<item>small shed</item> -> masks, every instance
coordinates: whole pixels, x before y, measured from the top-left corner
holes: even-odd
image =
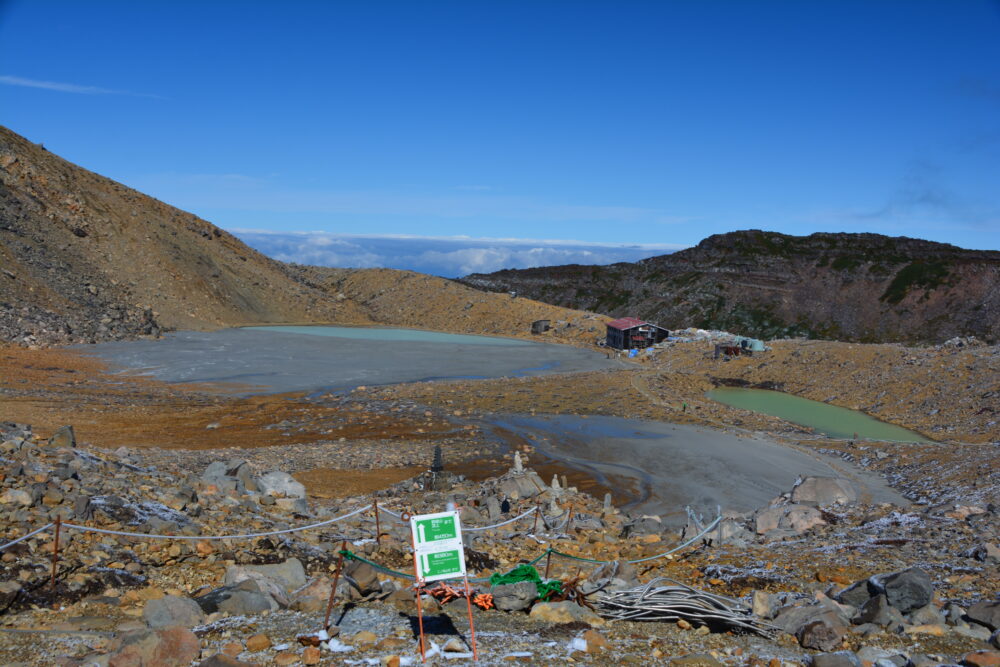
[[[625,317],[607,323],[606,345],[612,348],[626,350],[647,348],[660,342],[669,336],[668,330],[655,324],[642,321],[635,318]]]
[[[551,327],[550,324],[550,320],[539,320],[532,322],[531,331],[534,334],[540,334],[549,331]]]

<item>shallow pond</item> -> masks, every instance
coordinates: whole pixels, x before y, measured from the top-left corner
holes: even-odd
[[[857,438],[871,440],[909,442],[932,442],[919,433],[876,419],[862,412],[807,399],[778,391],[730,387],[720,387],[707,393],[709,398],[730,406],[778,417],[792,423],[807,427],[834,438]]]
[[[483,336],[448,334],[418,330],[351,327],[281,327],[277,326],[219,330],[214,332],[177,332],[160,339],[97,344],[83,349],[115,365],[169,382],[225,383],[230,390],[240,393],[340,390],[365,385],[378,385],[431,380],[539,375],[554,372],[574,372],[623,367],[625,362],[607,359],[603,353],[562,345]]]
[[[283,326],[272,326],[244,327],[247,331],[261,331],[277,333],[286,333],[385,342],[415,342],[472,345],[524,346],[534,344],[529,341],[507,338],[478,335],[456,334],[414,329],[398,328],[326,326]]]

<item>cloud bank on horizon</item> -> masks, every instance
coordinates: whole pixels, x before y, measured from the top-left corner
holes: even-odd
[[[281,261],[340,268],[388,268],[409,270],[450,278],[476,273],[486,273],[508,268],[520,269],[551,265],[574,264],[600,265],[621,262],[630,262],[675,251],[686,246],[677,244],[616,245],[570,241],[452,237],[429,237],[398,235],[347,235],[324,232],[277,232],[253,230],[230,230],[248,245],[270,257]]]

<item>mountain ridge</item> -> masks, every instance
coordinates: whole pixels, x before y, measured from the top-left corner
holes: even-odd
[[[567,307],[596,310],[614,316],[634,315],[673,328],[690,326],[731,330],[764,337],[801,336],[861,342],[939,342],[955,336],[974,335],[992,343],[1000,338],[1000,251],[962,249],[952,245],[905,237],[890,237],[876,234],[818,233],[803,237],[758,230],[745,230],[710,236],[691,248],[630,263],[595,266],[571,265],[471,274],[458,280],[464,284],[489,291],[515,291],[528,297]]]

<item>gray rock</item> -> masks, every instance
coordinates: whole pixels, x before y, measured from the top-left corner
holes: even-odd
[[[621,534],[621,538],[628,538],[637,535],[645,535],[654,534],[659,535],[663,533],[664,529],[662,522],[659,516],[642,516],[624,525]]]
[[[265,474],[255,480],[260,493],[272,496],[295,498],[305,498],[306,494],[304,485],[294,479],[290,474],[279,471],[272,471]]]
[[[754,529],[756,533],[762,535],[767,534],[796,535],[817,526],[826,525],[821,514],[815,507],[802,504],[786,504],[766,508],[758,511],[754,518]]]
[[[487,515],[490,522],[495,522],[501,517],[501,508],[500,503],[496,496],[489,496],[486,500]]]
[[[808,624],[818,621],[822,621],[831,625],[843,627],[845,631],[847,624],[843,618],[833,610],[821,604],[811,604],[813,605],[787,606],[779,609],[773,620],[773,624],[788,633],[796,635]]]
[[[991,630],[995,631],[1000,629],[1000,601],[983,601],[971,605],[966,613],[966,617],[971,621],[987,627]]]
[[[991,633],[989,629],[983,626],[977,625],[963,625],[955,626],[955,627],[950,630],[956,634],[985,642],[989,642],[991,637]]]
[[[971,549],[965,554],[979,561],[991,564],[1000,564],[1000,547],[993,543],[983,543]]]
[[[802,647],[825,651],[831,651],[839,647],[847,628],[838,621],[834,621],[827,615],[807,623],[796,632],[796,636]]]
[[[76,448],[76,442],[74,430],[72,425],[67,425],[58,429],[48,441],[49,446],[57,448]]]
[[[305,585],[307,580],[304,568],[301,562],[294,557],[278,564],[256,565],[234,565],[227,568],[225,574],[223,584],[227,586],[231,586],[250,579],[255,580],[266,579],[278,583],[285,593],[290,593]]]
[[[866,646],[857,651],[857,656],[860,661],[873,663],[878,660],[889,658],[896,656],[899,652],[892,650],[876,647]]]
[[[860,609],[872,597],[869,588],[869,584],[867,579],[856,582],[832,597],[837,601]]]
[[[751,601],[753,613],[762,618],[769,619],[773,618],[778,608],[778,602],[775,596],[763,591],[755,590],[752,594]]]
[[[814,667],[861,667],[862,664],[858,657],[851,651],[840,651],[833,653],[823,653],[812,656],[810,664]]]
[[[195,601],[207,615],[216,612],[225,612],[235,615],[250,615],[259,613],[263,611],[273,611],[279,609],[280,605],[269,595],[258,590],[254,581],[245,581],[235,586],[225,586],[214,590],[205,595],[195,599]]]
[[[628,589],[639,585],[638,575],[634,566],[626,561],[612,561],[602,565],[591,573],[581,584],[581,590],[588,595],[597,591],[606,591],[610,592]]]
[[[954,626],[963,623],[963,618],[966,612],[963,608],[956,604],[952,603],[947,605],[945,614],[946,618],[946,624]]]
[[[859,613],[852,621],[857,624],[873,623],[883,627],[904,622],[904,618],[900,612],[889,604],[886,595],[881,594],[872,598],[864,605]]]
[[[176,596],[165,596],[164,598],[149,600],[143,610],[143,618],[149,627],[155,629],[173,626],[179,626],[187,628],[192,628],[202,623],[205,619],[205,615],[198,603],[189,598]]]
[[[931,603],[911,612],[908,616],[910,624],[915,625],[935,625],[944,623],[945,620],[939,610]]]
[[[544,483],[536,476],[529,474],[517,475],[508,478],[501,481],[497,488],[499,494],[510,498],[513,500],[533,498],[547,489]]]
[[[537,597],[537,588],[535,583],[530,580],[509,584],[503,584],[491,587],[491,593],[497,609],[510,612],[515,611],[521,611],[529,608]]]
[[[218,653],[198,663],[197,667],[255,667],[256,663],[247,663],[222,653]]]
[[[791,501],[795,503],[821,507],[838,504],[849,504],[857,501],[857,493],[852,483],[848,479],[828,477],[807,477],[791,491]]]
[[[1000,630],[996,630],[998,631],[994,631],[989,640],[989,642],[994,648],[1000,649]]]
[[[926,572],[918,568],[912,568],[896,573],[881,579],[889,604],[905,614],[925,606],[931,602],[934,590],[932,581]]]
[[[380,593],[381,589],[376,570],[371,566],[366,563],[359,561],[353,560],[343,569],[343,576],[350,585],[352,597],[361,598]]]

